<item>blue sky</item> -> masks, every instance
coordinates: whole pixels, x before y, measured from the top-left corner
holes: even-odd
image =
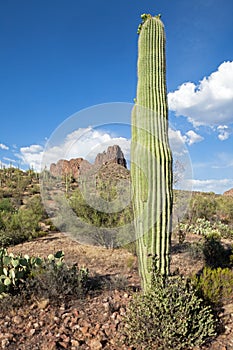
[[[167,81],[169,108],[169,119],[175,130],[173,137],[180,136],[190,156],[193,174],[189,180],[192,184],[194,190],[221,192],[233,187],[233,47],[232,43],[233,31],[232,17],[233,9],[233,0],[190,0],[136,1],[120,0],[116,1],[96,0],[40,0],[5,1],[1,0],[0,5],[0,112],[1,118],[0,141],[0,160],[4,165],[12,164],[26,169],[30,166],[38,167],[46,142],[52,134],[67,118],[84,109],[96,105],[113,102],[132,103],[136,93],[137,29],[142,13],[161,14],[165,26],[167,42]],[[77,129],[86,130],[90,144],[86,143],[87,148],[95,146],[93,138],[104,145],[122,138],[126,153],[128,152],[130,136],[123,127],[114,130],[110,127],[103,130],[92,130],[92,118],[86,119],[82,112],[79,116],[80,124],[76,125]],[[118,122],[113,115],[108,123]]]

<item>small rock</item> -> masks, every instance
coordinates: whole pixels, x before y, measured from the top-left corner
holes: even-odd
[[[54,316],[54,319],[55,323],[59,324],[58,323],[60,322],[60,318],[56,316]]]
[[[126,313],[126,309],[123,307],[121,307],[119,311],[120,313],[120,315],[125,315]]]
[[[90,349],[95,350],[101,350],[103,347],[100,341],[96,339],[91,339],[88,343],[88,344],[90,347]]]
[[[44,343],[41,345],[41,350],[55,350],[57,349],[56,342],[52,341]]]
[[[59,342],[59,346],[60,344],[63,348],[68,349],[69,344],[65,342]]]
[[[35,334],[36,330],[34,328],[30,330],[29,333],[31,336]]]
[[[66,312],[67,313],[62,314],[62,319],[66,318],[67,316],[70,317],[70,314]]]
[[[83,326],[85,327],[80,327],[80,329],[84,336],[85,335],[88,333],[89,327],[87,326]]]
[[[21,324],[23,321],[22,317],[17,315],[13,317],[12,321],[16,324]]]
[[[110,310],[110,306],[109,302],[104,302],[106,303],[103,303],[104,308],[106,311],[107,312],[111,311]]]
[[[43,299],[39,301],[38,302],[37,304],[39,309],[44,309],[48,306],[49,302],[49,299]]]
[[[80,344],[78,343],[80,342],[74,339],[71,340],[71,345],[74,347],[79,347]]]
[[[9,340],[7,339],[3,339],[1,342],[2,349],[5,349],[9,344]]]
[[[70,342],[70,338],[67,336],[65,335],[67,334],[62,334],[61,336],[62,340],[66,343]]]

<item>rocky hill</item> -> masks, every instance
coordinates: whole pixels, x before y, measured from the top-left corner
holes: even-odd
[[[229,190],[228,190],[223,193],[224,196],[232,196],[233,198],[233,188]]]
[[[121,165],[126,168],[127,168],[126,163],[126,161],[123,153],[120,147],[121,146],[115,145],[113,146],[109,146],[106,153],[105,151],[102,153],[97,154],[94,164],[98,166],[101,165],[109,163],[115,163]]]
[[[54,176],[58,176],[71,175],[76,181],[79,176],[84,174],[89,171],[93,168],[98,168],[104,165],[113,164],[117,164],[122,166],[127,169],[125,157],[119,145],[115,145],[113,146],[109,146],[107,150],[101,153],[97,154],[97,155],[93,164],[82,158],[77,158],[69,160],[65,160],[63,159],[59,160],[56,164],[52,163],[50,167],[50,173]]]

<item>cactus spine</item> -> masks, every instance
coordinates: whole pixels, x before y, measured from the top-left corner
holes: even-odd
[[[143,290],[147,290],[151,286],[154,270],[164,275],[169,275],[170,263],[171,221],[172,209],[172,157],[168,139],[168,113],[166,83],[165,40],[164,27],[160,16],[142,15],[143,23],[139,26],[138,57],[138,80],[136,102],[132,115],[131,171],[133,194],[133,204],[139,266]]]

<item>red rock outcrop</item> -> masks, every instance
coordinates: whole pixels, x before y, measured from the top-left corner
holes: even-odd
[[[66,160],[59,160],[56,164],[52,163],[50,167],[50,171],[53,176],[57,176],[70,175],[74,178],[77,179],[80,174],[90,169],[92,166],[89,162],[82,158],[74,158],[76,159]]]
[[[94,164],[98,166],[101,165],[111,162],[111,163],[115,163],[121,165],[126,168],[127,168],[126,163],[126,159],[125,161],[124,155],[121,149],[118,145],[113,145],[115,146],[109,146],[106,152],[105,151],[102,153],[97,154]]]
[[[100,166],[111,163],[118,164],[127,169],[126,163],[126,159],[125,161],[124,155],[121,149],[117,144],[113,146],[109,146],[107,150],[102,153],[99,153],[96,157],[95,161],[93,165],[86,160],[82,158],[77,158],[69,160],[65,160],[63,159],[59,160],[56,164],[52,163],[50,166],[50,173],[54,176],[58,176],[71,175],[75,180],[81,175],[83,175],[88,172],[93,168],[93,171]]]
[[[223,193],[223,195],[228,196],[233,196],[233,188],[229,190],[228,190]]]

